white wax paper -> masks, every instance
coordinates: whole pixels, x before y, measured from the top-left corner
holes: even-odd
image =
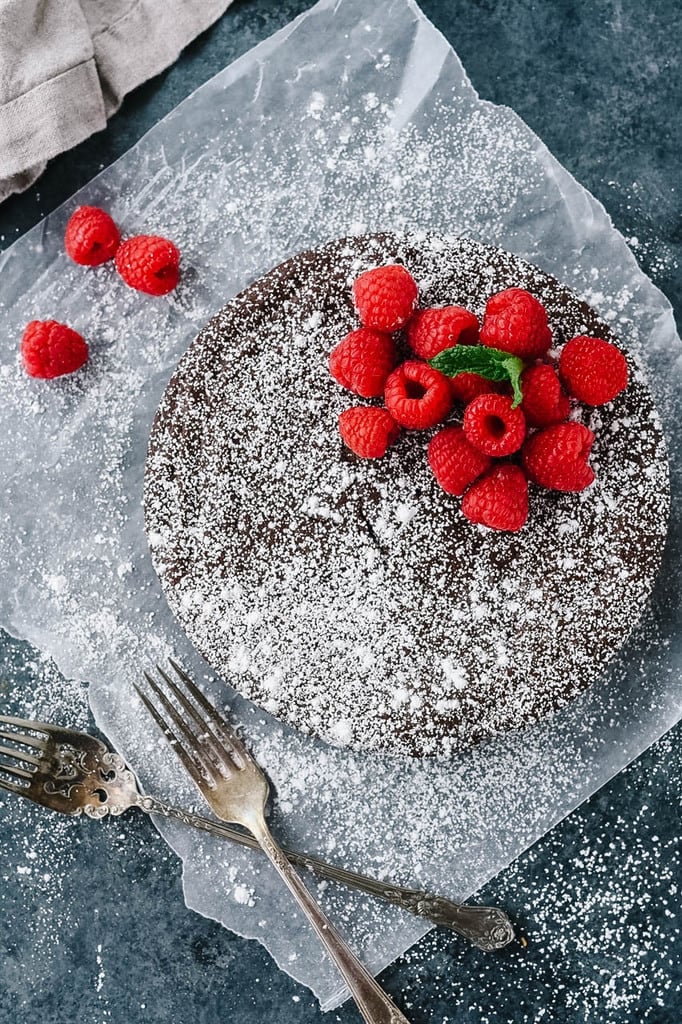
[[[681,473],[680,347],[668,302],[644,275],[600,204],[578,185],[511,110],[479,100],[452,48],[409,0],[325,0],[222,72],[171,113],[133,149],[5,253],[1,264],[0,448],[4,477],[0,501],[0,624],[52,655],[65,675],[88,681],[95,718],[154,792],[197,806],[196,794],[133,696],[132,683],[146,666],[172,652],[203,682],[206,674],[165,604],[148,556],[140,507],[145,448],[153,413],[175,363],[204,322],[244,285],[292,253],[346,233],[408,228],[467,235],[513,250],[554,274],[594,304],[645,362],[669,436],[674,517],[664,567],[645,621],[608,675],[555,719],[443,763],[379,759],[336,750],[298,735],[235,696],[226,682],[206,681],[218,700],[229,703],[275,784],[273,827],[280,838],[343,864],[460,898],[468,896],[672,725],[679,715],[680,644],[679,615]],[[326,1008],[339,1004],[346,992],[288,895],[261,858],[161,821],[158,827],[183,859],[187,905],[266,945],[281,967],[312,989]],[[183,249],[183,280],[175,295],[156,300],[126,289],[110,265],[90,272],[68,262],[62,243],[65,220],[81,202],[106,206],[128,234],[151,232],[168,235]],[[419,919],[331,886],[316,891],[361,955],[376,972],[418,939],[428,927]],[[32,317],[62,319],[84,332],[92,346],[92,361],[76,376],[49,383],[26,379],[16,355],[23,325]]]

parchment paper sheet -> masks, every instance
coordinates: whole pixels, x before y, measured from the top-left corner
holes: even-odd
[[[149,789],[196,806],[195,793],[134,698],[131,683],[148,664],[172,652],[201,680],[206,672],[167,609],[148,557],[140,506],[146,439],[157,402],[177,360],[207,318],[253,278],[296,251],[346,233],[410,227],[471,236],[511,249],[555,274],[595,305],[646,364],[669,435],[674,517],[663,571],[645,621],[606,678],[554,720],[444,763],[399,761],[351,754],[302,738],[236,697],[225,681],[207,681],[217,699],[230,705],[275,784],[273,827],[281,839],[350,866],[461,898],[468,896],[671,726],[679,715],[680,650],[679,619],[681,473],[680,348],[668,302],[641,271],[602,207],[572,179],[512,111],[479,100],[452,48],[409,0],[323,2],[213,78],[144,137],[139,144],[5,253],[0,263],[1,364],[0,369],[0,624],[52,655],[65,675],[88,681],[96,720],[134,766]],[[326,1009],[340,1003],[346,993],[288,896],[262,859],[160,821],[161,831],[183,859],[186,903],[237,932],[263,941],[282,968],[311,988]],[[182,248],[184,275],[176,294],[154,300],[126,289],[110,265],[93,271],[77,267],[63,254],[63,228],[72,210],[81,202],[106,206],[127,233],[165,233]],[[360,953],[376,972],[424,934],[424,922],[331,886],[317,891]],[[86,370],[51,384],[28,380],[18,364],[18,338],[32,317],[63,319],[86,334],[93,352]]]

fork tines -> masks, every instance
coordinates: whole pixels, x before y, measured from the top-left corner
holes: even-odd
[[[41,764],[41,758],[27,751],[0,743],[0,789],[17,793],[26,788],[33,778],[36,770]],[[43,753],[46,748],[46,741],[19,731],[0,729],[0,740],[32,748]],[[11,716],[0,715],[0,725],[8,725],[40,732],[40,723]],[[9,781],[1,775],[17,781]]]
[[[219,777],[225,777],[232,772],[244,768],[250,756],[231,727],[196,686],[187,674],[176,662],[169,658],[169,663],[175,675],[176,680],[158,664],[155,669],[162,683],[145,670],[144,677],[157,702],[152,701],[135,683],[135,689],[143,703],[188,772],[197,783],[205,783],[214,789]],[[168,693],[174,698],[175,703],[169,698]]]

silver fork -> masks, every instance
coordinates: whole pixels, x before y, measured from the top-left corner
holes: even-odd
[[[369,972],[360,962],[319,906],[272,836],[266,823],[264,811],[269,791],[268,781],[253,757],[230,726],[210,703],[182,669],[172,663],[179,685],[157,665],[157,671],[177,702],[177,706],[173,704],[157,681],[147,672],[145,678],[156,699],[156,705],[136,686],[138,694],[204,798],[219,819],[246,827],[251,832],[298,903],[345,981],[365,1021],[369,1024],[408,1024],[407,1020]]]
[[[82,814],[99,820],[109,815],[119,815],[134,807],[148,814],[162,815],[251,849],[260,849],[258,843],[246,832],[217,820],[182,809],[141,791],[134,774],[119,755],[98,738],[88,733],[40,721],[0,715],[0,789],[28,799],[51,810],[73,816]],[[284,848],[289,861],[312,870],[321,877],[363,891],[441,926],[449,928],[485,952],[500,949],[513,940],[514,932],[510,919],[501,908],[458,903],[436,894],[399,885],[354,872],[314,857]],[[4,747],[2,740],[13,745]]]

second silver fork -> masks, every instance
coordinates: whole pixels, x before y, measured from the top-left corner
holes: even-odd
[[[144,673],[156,703],[137,687],[138,694],[214,813],[222,820],[243,826],[252,833],[305,914],[347,984],[366,1024],[410,1024],[371,974],[360,962],[319,906],[270,833],[264,814],[269,788],[267,779],[253,757],[230,726],[180,667],[171,661],[178,683],[157,666],[157,670],[177,704],[170,700],[159,683],[150,674]]]
[[[134,807],[148,814],[159,814],[250,848],[260,849],[255,839],[247,832],[211,817],[196,814],[142,792],[133,773],[118,754],[93,735],[42,721],[30,720],[0,714],[0,744],[5,740],[10,746],[0,745],[0,794],[7,791],[63,814],[88,816],[100,820],[109,814],[118,815]],[[514,930],[508,915],[498,907],[456,903],[442,896],[360,874],[305,854],[283,848],[290,862],[311,869],[322,878],[350,886],[384,900],[431,922],[451,929],[485,951],[499,950],[514,939]]]

